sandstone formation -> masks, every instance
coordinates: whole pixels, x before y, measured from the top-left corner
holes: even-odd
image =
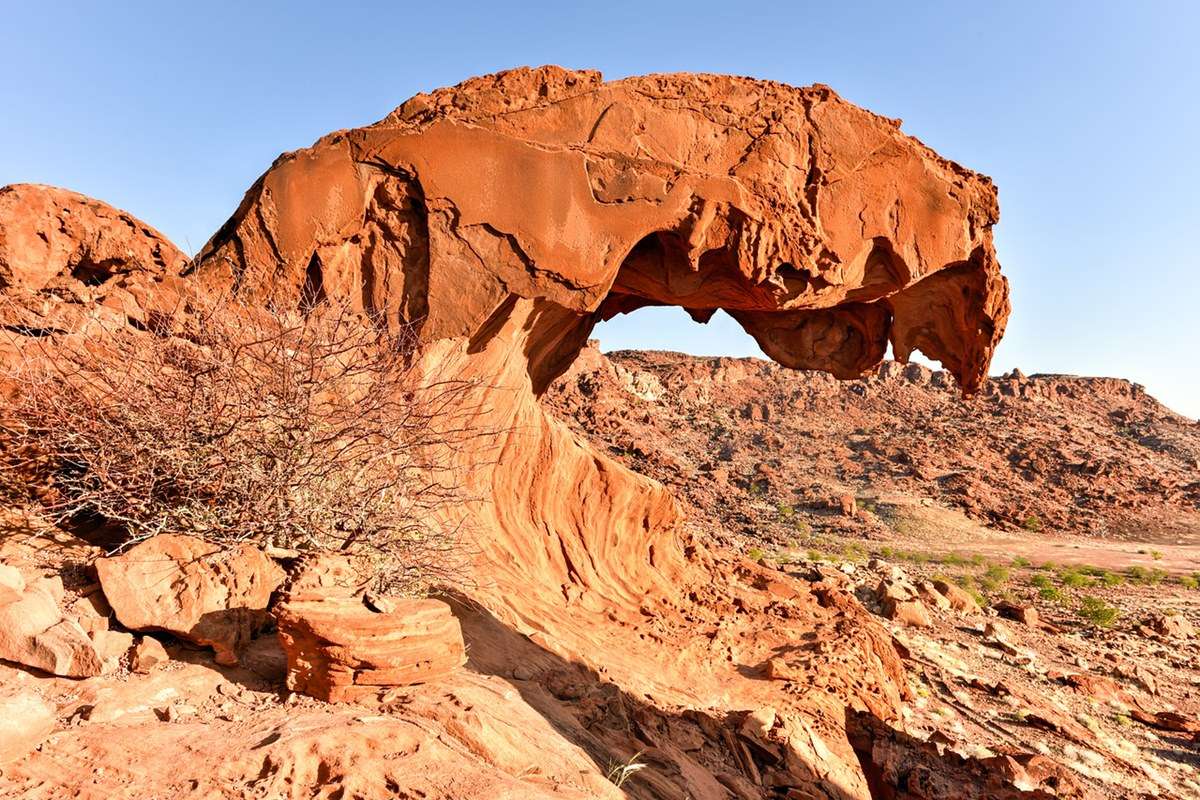
[[[274,613],[288,661],[287,688],[331,702],[353,701],[379,695],[385,688],[422,683],[447,676],[467,660],[460,625],[446,604],[436,600],[396,600],[386,612],[369,609],[361,597],[328,597],[309,600],[292,599],[276,606]]]
[[[543,68],[507,72],[414,98],[374,126],[336,133],[274,163],[180,279],[169,273],[105,282],[92,303],[136,323],[183,291],[232,290],[245,299],[297,304],[341,303],[418,332],[422,367],[472,383],[479,427],[496,433],[486,445],[453,454],[471,499],[444,521],[472,534],[471,600],[458,611],[475,671],[508,677],[522,688],[520,709],[536,708],[558,734],[585,745],[597,767],[649,750],[655,767],[640,772],[627,791],[642,797],[806,796],[867,799],[873,790],[846,724],[850,710],[893,721],[908,690],[897,644],[845,588],[832,581],[809,583],[704,547],[684,527],[679,506],[664,487],[600,454],[543,410],[537,399],[574,359],[597,321],[648,305],[679,304],[700,322],[724,308],[779,362],[851,378],[868,373],[890,347],[902,359],[917,348],[944,363],[966,393],[978,389],[1008,314],[1007,289],[991,244],[997,197],[989,180],[941,158],[887,120],[842,101],[832,90],[716,76],[666,75],[604,83],[596,73]],[[242,564],[236,573],[257,576],[249,586],[229,579],[207,550],[160,537],[96,567],[116,615],[129,628],[163,628],[214,646],[224,661],[259,623],[277,576],[266,565]],[[293,651],[323,666],[292,678],[336,697],[391,662],[355,662],[337,646],[372,639],[377,612],[334,599],[285,603],[278,618]],[[440,726],[461,732],[464,711],[446,706]],[[488,766],[512,775],[517,760],[494,754]],[[280,762],[273,754],[257,773],[272,781]],[[297,762],[299,786],[322,774]],[[475,741],[465,752],[495,752]]]
[[[236,664],[238,651],[269,619],[267,608],[272,594],[283,580],[283,570],[251,544],[225,549],[192,537],[162,534],[140,543],[119,555],[97,560],[96,569],[106,597],[120,623],[133,631],[166,631],[214,649],[219,663]]]
[[[765,663],[787,630],[768,635],[758,618],[736,621],[727,667],[706,656],[680,661],[679,654],[714,646],[696,635],[709,618],[726,616],[720,598],[745,594],[744,605],[763,608],[757,576],[736,578],[683,536],[678,507],[664,488],[595,453],[541,409],[536,399],[573,360],[597,321],[650,304],[682,305],[700,322],[724,308],[779,362],[855,378],[879,364],[889,343],[900,358],[917,348],[944,363],[968,393],[978,387],[1008,314],[1007,289],[991,247],[997,195],[990,181],[941,158],[886,120],[843,101],[831,90],[715,76],[666,75],[604,83],[598,74],[549,68],[501,73],[414,98],[374,126],[327,135],[312,147],[283,157],[249,190],[241,206],[190,265],[188,276],[203,286],[234,289],[244,297],[308,305],[335,301],[417,330],[429,370],[477,383],[481,427],[500,432],[488,450],[455,454],[466,488],[482,499],[461,512],[476,541],[477,600],[493,615],[561,657],[597,667],[634,693],[652,692],[661,704],[719,707],[735,682],[749,704],[762,688],[738,674],[736,664]],[[769,780],[804,791],[832,780],[852,797],[866,797],[866,785],[844,734],[844,707],[870,708],[887,718],[903,690],[893,649],[865,617],[859,626],[853,606],[800,587],[782,587],[797,627],[836,628],[850,663],[792,658],[794,674],[831,680],[829,691],[780,712],[788,750],[805,754],[778,762]],[[713,773],[680,755],[665,770],[698,796]],[[751,783],[768,779],[747,765]]]

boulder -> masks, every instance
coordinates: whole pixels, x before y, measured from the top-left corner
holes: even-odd
[[[15,184],[0,188],[0,286],[37,290],[65,281],[95,286],[117,275],[138,272],[153,274],[176,273],[184,267],[188,258],[157,231],[131,215],[102,202],[69,190],[36,184]]]
[[[91,631],[89,635],[98,654],[101,659],[104,673],[114,672],[122,660],[134,645],[134,635],[124,631],[114,631],[106,629]]]
[[[9,690],[0,693],[0,766],[16,761],[40,745],[54,729],[56,717],[54,711],[41,697],[29,690]]]
[[[958,612],[968,614],[975,614],[980,613],[979,605],[971,595],[959,586],[943,580],[936,580],[932,582],[937,591],[946,597],[953,609]]]
[[[103,661],[84,629],[72,620],[64,619],[60,606],[63,595],[62,581],[56,577],[14,581],[9,571],[5,594],[10,600],[0,604],[0,658],[57,675],[69,677],[87,677],[102,674]]]
[[[149,636],[144,636],[134,649],[131,661],[131,667],[134,672],[144,674],[151,672],[155,667],[169,661],[169,656],[163,645],[156,638]]]
[[[449,674],[466,662],[465,648],[459,623],[445,603],[435,600],[394,599],[391,611],[383,613],[370,609],[360,597],[331,597],[321,600],[289,600],[277,606],[274,612],[288,663],[287,685],[290,690],[331,702],[351,702],[378,694],[383,688],[421,683]]]
[[[993,606],[1001,618],[1020,622],[1031,627],[1040,627],[1042,623],[1037,609],[1031,606],[1019,604],[1006,600],[996,602]]]
[[[905,600],[897,600],[890,597],[883,600],[883,612],[886,617],[906,627],[931,627],[933,622],[923,602],[919,599]]]
[[[148,539],[120,555],[97,560],[96,567],[104,593],[118,620],[128,629],[140,631],[162,630],[215,650],[218,663],[237,664],[237,650],[270,620],[267,608],[272,594],[286,577],[279,565],[248,543],[225,548],[190,536],[164,534]]]
[[[1147,621],[1146,625],[1153,633],[1166,638],[1182,638],[1189,639],[1194,637],[1195,629],[1191,622],[1183,615],[1179,613],[1164,614],[1153,614]]]
[[[929,604],[942,611],[950,611],[953,607],[949,599],[941,592],[937,588],[931,581],[921,581],[917,587],[920,597]]]

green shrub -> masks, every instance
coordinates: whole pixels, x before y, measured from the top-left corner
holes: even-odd
[[[748,549],[746,553],[747,558],[752,561],[757,562],[765,556],[764,551],[759,547],[755,546]]]
[[[1009,569],[1000,565],[991,565],[983,574],[979,579],[980,583],[984,589],[991,591],[996,589],[1008,580],[1009,576]]]
[[[1111,627],[1119,617],[1119,610],[1113,606],[1109,606],[1103,599],[1092,596],[1086,596],[1081,599],[1078,611],[1079,616],[1099,627]]]
[[[1139,565],[1130,566],[1126,571],[1126,575],[1131,582],[1147,585],[1156,585],[1162,582],[1166,578],[1167,573],[1160,569],[1154,569],[1143,567]]]
[[[1040,589],[1054,586],[1052,582],[1045,574],[1034,574],[1029,580],[1030,586]]]
[[[1012,559],[1011,566],[1015,568],[1027,568],[1031,566],[1031,561],[1025,557],[1021,556],[1017,556]]]
[[[1063,599],[1063,595],[1058,588],[1052,585],[1038,587],[1038,594],[1043,599],[1054,602],[1059,602]]]
[[[1026,530],[1032,532],[1040,532],[1043,527],[1041,520],[1036,515],[1031,513],[1022,521],[1022,527]]]
[[[1200,588],[1200,580],[1193,576],[1181,576],[1177,579],[1177,583],[1184,588],[1193,590],[1199,588]]]
[[[785,503],[779,503],[776,508],[780,517],[784,519],[789,519],[793,517],[796,512],[792,506]]]
[[[1087,576],[1073,568],[1065,568],[1059,574],[1059,579],[1064,587],[1073,588],[1084,588],[1093,586],[1095,582]]]

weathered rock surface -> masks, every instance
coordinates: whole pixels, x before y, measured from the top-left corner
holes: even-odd
[[[106,597],[120,623],[129,629],[143,631],[163,630],[215,649],[219,663],[236,663],[236,653],[269,619],[267,608],[273,591],[283,582],[284,572],[258,549],[247,544],[225,549],[193,537],[163,534],[142,542],[119,555],[97,560],[96,569]]]
[[[908,689],[892,639],[851,595],[831,583],[807,585],[701,547],[682,528],[680,509],[665,488],[605,457],[544,412],[537,399],[576,356],[596,322],[650,304],[678,304],[702,321],[724,308],[779,362],[854,378],[873,369],[889,346],[903,359],[916,348],[943,362],[967,392],[977,390],[1008,314],[1007,289],[991,246],[997,196],[989,180],[942,159],[887,120],[848,104],[826,87],[797,88],[739,78],[671,74],[603,83],[598,74],[544,68],[506,72],[414,98],[376,125],[335,134],[275,162],[188,270],[191,287],[234,288],[245,298],[309,304],[339,302],[419,329],[421,363],[437,375],[471,381],[479,425],[497,433],[488,446],[454,454],[463,483],[480,498],[459,510],[474,539],[473,614],[462,618],[478,670],[537,679],[524,699],[554,722],[554,730],[613,762],[653,749],[655,764],[632,781],[630,791],[642,797],[809,796],[871,797],[871,787],[846,733],[847,708],[893,720]],[[153,293],[129,291],[116,301],[134,320]],[[745,709],[774,709],[772,728],[743,726]],[[204,636],[228,654],[247,628]],[[108,595],[119,620],[129,627],[120,597],[148,589],[142,584]],[[298,784],[309,785],[322,773],[309,762],[295,767]],[[167,588],[164,609],[198,606]],[[184,614],[180,628],[196,639],[194,615]]]
[[[288,662],[287,686],[292,690],[332,702],[352,701],[377,696],[385,688],[422,683],[447,676],[467,661],[460,624],[446,604],[436,600],[395,600],[386,614],[369,608],[360,597],[332,597],[321,600],[287,600],[273,610]]]
[[[56,719],[54,712],[43,699],[30,690],[0,690],[0,767],[17,760],[37,747],[55,727]]]
[[[192,264],[189,276],[204,286],[234,287],[245,297],[297,303],[339,302],[417,328],[429,370],[477,384],[475,421],[497,434],[490,443],[456,454],[458,468],[485,501],[463,510],[476,541],[477,600],[498,619],[555,653],[599,669],[633,695],[653,694],[658,703],[715,710],[771,689],[746,677],[771,659],[763,619],[750,614],[728,659],[681,660],[680,653],[714,646],[701,635],[707,619],[733,595],[747,608],[766,609],[763,591],[726,575],[729,562],[711,558],[682,534],[679,508],[665,488],[596,453],[541,409],[536,398],[573,361],[596,322],[650,304],[680,305],[701,321],[724,308],[780,363],[857,377],[878,365],[888,345],[902,358],[916,348],[943,362],[968,393],[978,387],[1008,314],[1007,287],[993,253],[991,228],[998,214],[992,182],[939,157],[887,120],[845,102],[829,89],[704,75],[664,75],[604,83],[598,74],[549,68],[508,71],[414,98],[374,126],[336,133],[276,161]],[[785,701],[778,710],[785,730],[811,730],[823,745],[799,747],[780,780],[801,790],[832,774],[850,797],[867,797],[867,786],[843,733],[846,704],[893,716],[903,680],[889,641],[854,602],[817,601],[815,590],[796,589],[795,627],[831,625],[826,700]],[[704,796],[717,766],[699,767],[680,755],[665,769],[684,791]],[[823,655],[790,671],[821,674]],[[857,654],[833,667],[841,650]]]
[[[146,674],[150,672],[156,667],[169,661],[169,656],[163,645],[155,637],[145,636],[135,645],[131,658],[131,669],[137,673]]]

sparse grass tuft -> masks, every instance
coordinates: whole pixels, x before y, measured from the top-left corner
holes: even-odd
[[[1012,559],[1011,566],[1014,568],[1027,568],[1031,566],[1031,561],[1025,557],[1021,556],[1017,556]]]

